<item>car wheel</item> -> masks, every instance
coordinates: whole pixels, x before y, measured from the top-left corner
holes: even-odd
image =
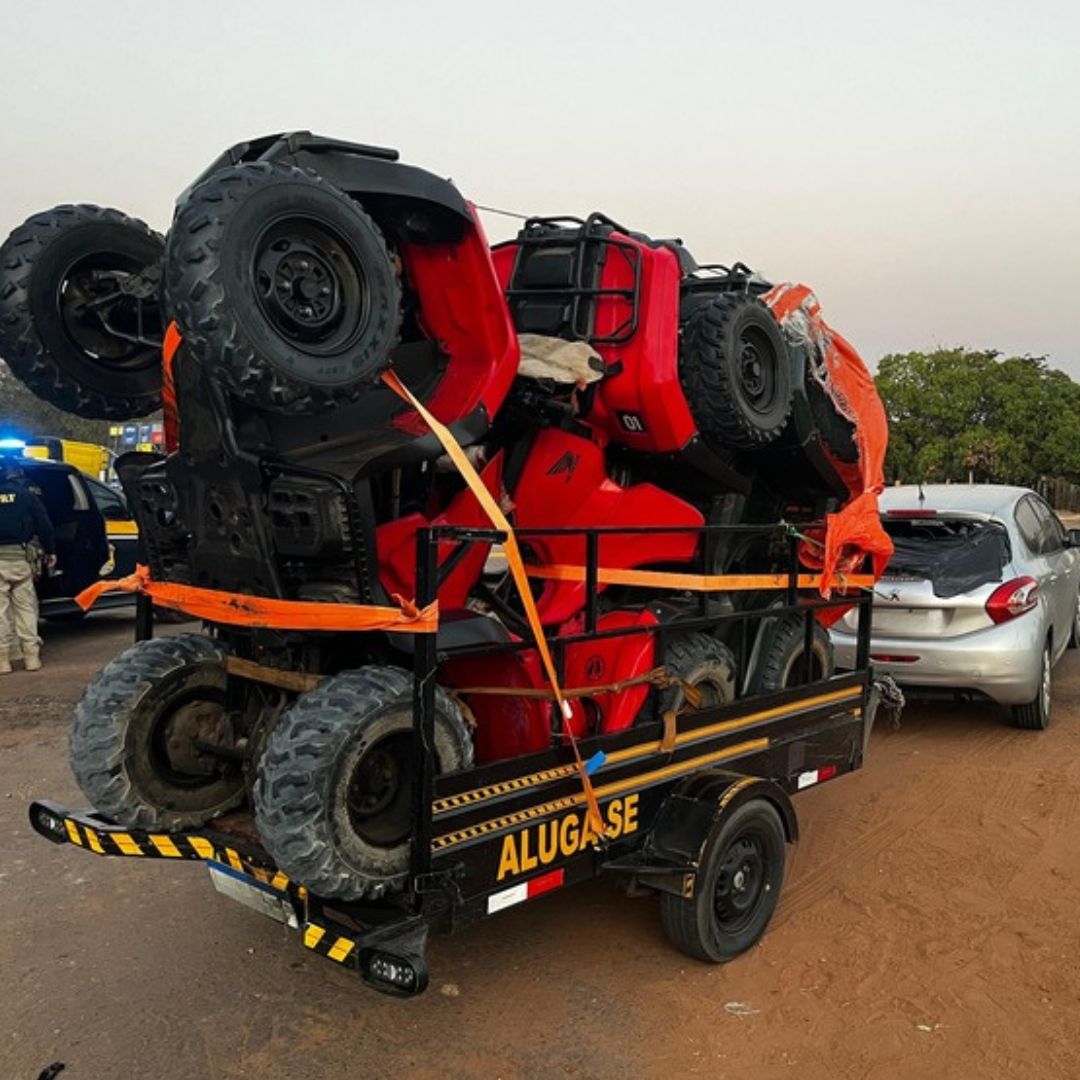
[[[1080,596],[1078,596],[1076,605],[1074,609],[1074,617],[1068,645],[1069,649],[1076,649],[1080,648]]]
[[[1040,685],[1033,701],[1023,705],[1013,707],[1012,712],[1014,724],[1021,729],[1030,730],[1045,730],[1049,725],[1051,717],[1052,695],[1052,646],[1048,638],[1043,650],[1041,665]]]

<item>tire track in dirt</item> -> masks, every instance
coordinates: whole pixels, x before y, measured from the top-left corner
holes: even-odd
[[[923,823],[942,813],[957,794],[956,787],[946,775],[935,781],[920,801],[925,809],[915,820],[905,820],[901,828],[896,821],[895,808],[886,803],[879,803],[878,820],[853,841],[835,848],[834,853],[816,861],[813,867],[785,887],[773,925],[782,925],[795,914],[806,910],[826,896],[837,886],[836,868],[843,863],[866,864],[873,858],[920,827]],[[815,826],[829,828],[829,819],[836,814],[826,809]]]

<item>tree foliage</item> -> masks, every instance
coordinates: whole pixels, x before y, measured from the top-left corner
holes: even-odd
[[[52,436],[107,445],[109,426],[108,422],[82,419],[58,409],[35,396],[13,375],[4,363],[0,361],[0,437],[32,435]]]
[[[997,352],[959,348],[888,355],[878,365],[877,385],[890,417],[890,443],[886,466],[887,481],[974,481],[1034,485],[1040,477],[1059,477],[1080,482],[1080,386],[1062,372],[1049,368],[1044,357],[1003,357]]]

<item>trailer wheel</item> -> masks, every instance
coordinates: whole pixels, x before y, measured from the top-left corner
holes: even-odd
[[[225,656],[214,640],[195,634],[141,641],[122,652],[91,680],[75,711],[70,742],[70,764],[80,788],[97,810],[129,827],[167,829],[196,827],[236,805],[243,798],[244,784],[240,768],[226,758],[207,751],[207,743],[232,748],[233,728],[224,707],[226,680]]]
[[[803,661],[805,650],[805,626],[803,616],[790,615],[780,619],[765,631],[763,652],[757,668],[756,687],[758,692],[774,692],[805,683]],[[810,679],[816,681],[831,677],[835,670],[834,651],[827,632],[815,619],[813,633]]]
[[[765,799],[752,799],[718,820],[706,844],[691,899],[661,893],[661,919],[669,940],[687,956],[713,963],[729,962],[748,950],[761,938],[775,910],[784,878],[786,843],[783,823],[775,807]]]
[[[254,796],[257,829],[267,850],[284,873],[322,897],[351,900],[402,890],[407,878],[413,802],[411,776],[412,676],[397,668],[372,666],[335,675],[299,698],[273,729],[258,765]],[[438,771],[452,771],[472,764],[472,740],[461,710],[441,688],[436,688],[435,747]]]
[[[736,695],[736,661],[730,650],[717,639],[705,633],[691,632],[674,636],[666,643],[665,664],[668,674],[698,689],[702,696],[702,708],[726,704],[734,700]],[[663,691],[660,701],[660,712],[679,711],[683,704],[685,695],[682,686],[672,686]],[[648,716],[652,710],[644,709],[642,714]]]
[[[682,326],[679,355],[680,380],[692,414],[705,439],[720,450],[756,449],[771,443],[782,433],[792,408],[793,396],[790,358],[778,323],[761,299],[740,294],[722,294],[692,306]]]
[[[85,418],[120,421],[143,417],[159,407],[162,382],[160,353],[163,329],[158,297],[163,238],[142,222],[113,209],[89,205],[63,205],[28,218],[0,247],[0,355],[31,392],[59,409]]]
[[[164,263],[166,304],[190,350],[203,369],[241,399],[258,408],[295,414],[353,400],[387,368],[400,325],[401,291],[396,264],[377,225],[354,200],[310,171],[282,164],[252,163],[221,169],[193,190],[179,209],[169,234]]]

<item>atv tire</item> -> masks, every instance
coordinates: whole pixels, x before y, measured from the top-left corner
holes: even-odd
[[[168,240],[164,263],[166,305],[187,345],[203,370],[248,404],[272,412],[305,413],[353,400],[385,370],[398,337],[401,314],[401,288],[395,263],[378,227],[356,201],[309,171],[281,164],[253,163],[221,169],[197,186],[179,207]]]
[[[412,815],[411,753],[412,721],[412,676],[397,668],[372,666],[337,674],[301,696],[274,727],[258,765],[254,796],[256,825],[263,844],[275,862],[289,877],[321,896],[349,900],[403,890],[408,872]],[[434,743],[439,772],[453,771],[472,764],[472,738],[461,711],[447,693],[437,687]]]
[[[758,692],[774,692],[805,684],[803,659],[805,652],[805,634],[804,619],[796,615],[789,615],[776,621],[764,631],[763,647],[756,682]],[[835,670],[834,651],[827,631],[815,620],[813,628],[811,674],[811,682],[831,677]]]
[[[193,634],[138,642],[120,654],[92,679],[76,709],[70,740],[71,766],[80,788],[97,810],[129,827],[167,830],[197,827],[237,805],[245,793],[240,768],[195,746],[196,740],[217,741],[230,747],[231,728],[224,710],[226,679],[225,656],[213,639]]]
[[[123,421],[145,416],[160,407],[162,376],[160,355],[163,332],[158,296],[163,238],[141,222],[116,210],[87,205],[64,205],[28,218],[0,247],[0,354],[14,373],[34,394],[65,412],[92,419]]]
[[[665,665],[668,674],[698,689],[702,696],[701,709],[730,703],[735,700],[737,683],[736,662],[734,656],[727,646],[708,634],[697,632],[690,632],[671,637],[666,646]],[[670,711],[678,712],[684,705],[685,693],[681,686],[672,686],[663,691],[660,700],[660,714]]]
[[[753,450],[772,443],[783,432],[793,404],[791,361],[779,326],[768,307],[758,298],[742,294],[720,294],[688,307],[681,328],[679,359],[680,380],[691,412],[705,440],[716,450]]]

